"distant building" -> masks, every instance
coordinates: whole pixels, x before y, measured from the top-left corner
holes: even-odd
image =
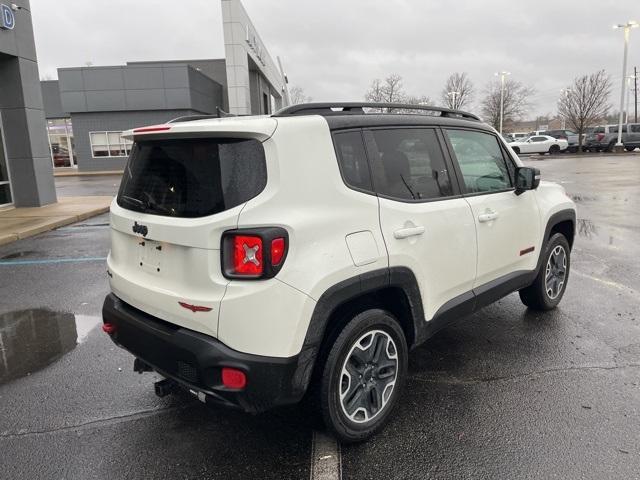
[[[124,166],[132,144],[121,137],[122,131],[138,126],[162,123],[177,117],[191,115],[216,114],[218,108],[235,114],[269,114],[287,104],[285,80],[266,49],[239,0],[222,0],[222,9],[226,59],[174,60],[146,62],[128,62],[124,65],[65,68],[58,69],[58,81],[42,81],[42,89],[53,167],[76,167],[81,171],[121,170]]]
[[[218,108],[234,114],[268,114],[289,104],[285,78],[271,57],[239,0],[221,0],[225,54],[224,59],[174,60],[147,62],[129,62],[124,65],[113,66],[58,68],[58,80],[40,82],[28,0],[0,0],[0,205],[35,206],[56,202],[52,168],[76,168],[81,171],[122,170],[131,147],[121,136],[122,131],[138,126],[161,123],[177,117],[188,115],[216,114]]]

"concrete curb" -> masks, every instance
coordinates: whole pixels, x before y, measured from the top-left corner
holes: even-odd
[[[611,152],[594,152],[572,153],[549,154],[541,155],[536,153],[532,154],[523,154],[517,155],[521,158],[535,159],[566,158],[579,158],[600,157],[623,156],[640,156],[640,152],[625,152],[627,151],[619,153]]]
[[[93,172],[89,171],[90,172],[72,171],[62,171],[54,172],[54,177],[64,177],[87,176],[100,176],[119,175],[123,175],[123,170],[118,170],[116,171],[97,171]]]

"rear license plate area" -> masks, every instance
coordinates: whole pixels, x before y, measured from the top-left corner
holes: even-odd
[[[160,242],[145,239],[138,242],[138,259],[139,265],[145,272],[157,274],[161,272],[162,246]]]

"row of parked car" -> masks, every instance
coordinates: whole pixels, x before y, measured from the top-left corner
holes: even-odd
[[[526,133],[520,132],[506,134],[502,135],[509,143],[516,153],[557,153],[566,151],[573,153],[577,152],[579,147],[579,135],[571,130],[559,129],[557,130],[535,131]],[[588,127],[583,135],[583,150],[592,152],[613,151],[618,138],[618,124],[614,125],[604,125],[592,127]],[[640,147],[640,123],[631,123],[622,125],[622,141],[625,149],[630,152]]]

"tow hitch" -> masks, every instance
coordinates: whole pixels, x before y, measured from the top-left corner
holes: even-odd
[[[164,379],[157,382],[154,385],[155,392],[158,397],[164,397],[178,390],[178,384],[174,380],[168,379]]]

